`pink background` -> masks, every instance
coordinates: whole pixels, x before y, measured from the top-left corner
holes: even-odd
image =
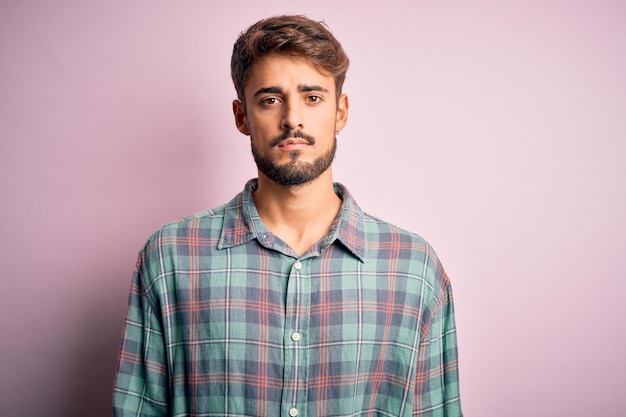
[[[0,6],[0,188],[1,193],[0,412],[3,416],[110,416],[110,396],[119,339],[135,255],[149,234],[166,222],[228,201],[255,172],[247,138],[236,132],[229,105],[235,94],[229,78],[229,52],[238,33],[259,18],[280,13],[302,13],[326,21],[347,49],[352,62],[345,88],[352,101],[350,122],[341,135],[335,173],[367,211],[423,235],[435,246],[453,280],[459,333],[463,405],[467,416],[626,416],[626,29],[626,4],[622,1],[414,1],[368,4],[359,0],[224,2],[90,1],[1,1]]]

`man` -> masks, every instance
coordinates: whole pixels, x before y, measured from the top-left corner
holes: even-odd
[[[260,21],[243,33],[234,45],[231,68],[238,99],[232,103],[236,129],[249,137],[258,173],[230,203],[165,226],[153,235],[140,253],[134,276],[114,392],[114,416],[461,416],[458,381],[456,337],[450,283],[431,247],[421,238],[364,213],[344,186],[332,182],[332,166],[337,136],[348,120],[349,99],[341,90],[349,62],[341,46],[324,25],[300,16],[281,16]]]

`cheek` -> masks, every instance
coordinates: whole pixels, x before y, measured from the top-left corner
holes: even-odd
[[[271,128],[272,124],[271,118],[267,117],[261,117],[255,116],[257,117],[249,117],[247,120],[249,129],[256,131],[258,136],[259,132],[267,131]]]
[[[319,114],[315,115],[313,122],[316,129],[322,131],[333,130],[336,124],[337,120],[336,113],[334,112],[326,112]]]

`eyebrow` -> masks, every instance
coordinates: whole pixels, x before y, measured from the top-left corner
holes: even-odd
[[[328,93],[329,91],[325,88],[320,86],[314,85],[299,85],[298,88],[299,91],[304,92],[318,91]]]
[[[322,92],[329,93],[329,90],[321,86],[315,85],[304,85],[302,84],[298,86],[298,91],[303,92],[308,92],[317,91]],[[283,89],[279,87],[264,87],[256,91],[253,96],[257,96],[261,94],[268,94],[266,93],[275,94],[279,94],[283,93]]]
[[[262,94],[271,93],[273,94],[282,93],[282,89],[278,87],[264,87],[266,88],[262,88],[256,91],[254,94],[255,97]]]

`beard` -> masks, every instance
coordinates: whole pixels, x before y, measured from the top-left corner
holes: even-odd
[[[331,166],[335,156],[337,145],[336,136],[334,136],[330,148],[323,154],[318,157],[312,162],[303,162],[298,159],[300,152],[292,152],[290,161],[283,165],[279,165],[268,156],[262,155],[254,145],[254,141],[251,139],[251,148],[255,163],[260,171],[270,179],[279,185],[286,186],[297,186],[305,184],[316,179]],[[311,145],[315,143],[315,138],[297,131],[295,132],[289,132],[273,140],[271,144],[276,147],[284,140],[291,137],[298,137],[303,138],[308,141]]]

